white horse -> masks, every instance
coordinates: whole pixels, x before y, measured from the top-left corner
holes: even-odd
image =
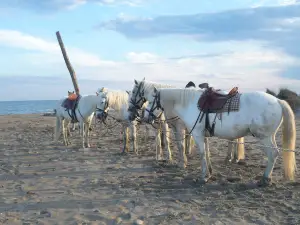
[[[135,84],[131,92],[131,98],[129,104],[129,112],[130,112],[129,116],[130,120],[135,120],[138,115],[137,110],[142,108],[143,105],[148,103],[147,99],[145,98],[148,87],[144,77],[144,79],[143,80],[139,82],[135,80],[134,79]],[[155,157],[159,160],[163,160],[164,158],[163,149],[160,143],[165,142],[164,146],[167,150],[169,154],[168,160],[171,162],[173,161],[173,155],[171,150],[170,145],[169,135],[167,135],[170,131],[168,124],[167,122],[166,124],[166,119],[165,112],[162,112],[156,119],[157,122],[158,120],[159,127],[157,135],[157,140],[159,148],[159,152],[157,156]],[[173,86],[161,84],[153,83],[150,83],[157,86],[155,87],[173,87]],[[172,115],[169,119],[169,123],[171,123],[170,121],[177,121],[177,116],[172,117]],[[146,118],[148,113],[146,109],[145,116],[146,116]],[[160,134],[165,134],[163,135]]]
[[[171,111],[165,109],[164,113],[159,113],[159,119],[163,122],[164,126],[164,130],[165,134],[169,134],[169,128],[167,124],[170,124],[174,130],[175,135],[176,139],[176,143],[179,151],[180,151],[180,158],[182,166],[185,168],[187,165],[186,149],[188,148],[188,151],[191,155],[192,143],[192,136],[185,136],[188,132],[182,120],[174,119],[178,116]],[[142,104],[148,100],[148,96],[152,94],[154,88],[174,88],[174,86],[164,84],[160,84],[148,81],[145,81],[145,77],[142,81],[138,81],[134,80],[135,83],[132,91],[131,108],[140,108]],[[232,143],[230,141],[228,148],[228,153],[227,160],[232,161],[233,157],[237,155],[238,156],[234,158],[243,159],[243,145],[239,144],[237,146],[239,147],[237,153],[237,154],[233,154],[233,147],[237,147]],[[172,161],[172,153],[170,149],[169,142],[169,135],[165,135],[165,139],[167,143],[166,147],[168,148],[169,154],[169,160]],[[135,119],[135,115],[130,114],[130,117]],[[161,150],[160,153],[161,157],[163,157],[163,153]],[[243,140],[243,136],[239,141],[242,142]],[[206,140],[207,146],[209,142]],[[164,122],[167,121],[167,123]]]
[[[101,99],[100,103],[97,107],[96,117],[99,118],[103,117],[103,114],[108,114],[110,108],[114,109],[117,115],[116,115],[115,119],[119,121],[122,125],[123,137],[124,143],[123,152],[127,151],[128,153],[129,147],[129,128],[131,131],[131,135],[133,144],[132,145],[132,150],[137,154],[138,154],[138,150],[136,134],[136,130],[137,122],[136,120],[130,121],[129,118],[128,105],[130,97],[129,92],[116,90],[111,90],[105,89],[105,91],[99,92],[99,96]]]
[[[214,135],[217,137],[231,140],[251,134],[260,140],[263,150],[266,154],[268,158],[268,163],[263,175],[261,182],[262,186],[268,184],[271,180],[272,173],[278,154],[278,148],[275,140],[275,136],[282,122],[283,122],[283,153],[284,175],[287,180],[294,180],[296,168],[295,152],[296,136],[295,120],[293,111],[286,101],[280,100],[273,96],[259,91],[255,92],[243,93],[240,97],[240,106],[239,111],[222,114],[222,121],[216,120]],[[156,115],[161,112],[160,106],[165,110],[171,111],[183,120],[195,138],[195,141],[199,149],[202,164],[201,166],[202,170],[200,182],[203,183],[207,182],[206,175],[211,176],[210,171],[207,171],[207,164],[210,165],[210,160],[205,153],[205,120],[198,122],[200,112],[197,106],[199,98],[203,94],[203,90],[189,89],[178,89],[162,88],[158,89],[154,88],[152,93],[148,93],[149,107],[158,109],[151,112]],[[209,114],[210,122],[214,119],[217,114]]]
[[[89,138],[89,134],[90,128],[95,111],[97,106],[100,102],[100,97],[93,95],[86,95],[88,96],[83,96],[79,99],[78,104],[75,110],[76,117],[78,121],[82,136],[82,144],[83,148],[90,147]],[[55,141],[57,141],[60,135],[61,128],[63,133],[64,143],[66,146],[70,144],[68,137],[68,126],[72,119],[70,116],[70,113],[72,116],[71,110],[67,110],[62,106],[62,102],[66,99],[64,98],[59,100],[57,105],[55,109],[56,115]]]

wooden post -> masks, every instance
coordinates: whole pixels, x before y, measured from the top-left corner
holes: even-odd
[[[62,39],[60,35],[59,31],[56,32],[57,39],[59,43],[64,59],[67,67],[71,76],[72,81],[73,83],[74,89],[77,95],[79,95],[79,89],[76,74],[70,62],[65,49]]]

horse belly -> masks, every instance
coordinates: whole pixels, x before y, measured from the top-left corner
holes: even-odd
[[[249,133],[249,127],[250,123],[249,119],[240,112],[230,112],[229,114],[227,113],[221,113],[223,114],[217,116],[215,121],[215,125],[214,136],[221,137],[219,138],[234,139],[239,138],[245,136]],[[213,114],[209,115],[210,122],[210,126],[212,126],[216,114]]]

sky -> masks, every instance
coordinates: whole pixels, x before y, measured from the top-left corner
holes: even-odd
[[[69,57],[77,76],[81,94],[94,94],[99,87],[121,90],[131,90],[135,79],[144,79],[184,87],[190,80],[198,84],[207,82],[214,87],[227,90],[237,85],[241,92],[270,89],[276,91],[280,88],[288,88],[300,94],[300,0],[140,0],[0,0],[0,101],[13,100],[42,100],[63,98],[69,90],[73,90],[72,82],[60,50],[56,37],[56,31],[60,32]]]

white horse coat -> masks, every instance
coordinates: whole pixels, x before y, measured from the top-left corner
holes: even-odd
[[[283,151],[284,171],[285,178],[292,180],[294,179],[296,167],[295,154],[296,132],[294,114],[291,108],[286,101],[280,100],[275,97],[263,92],[251,92],[240,95],[240,109],[236,112],[224,113],[222,116],[222,121],[216,120],[214,135],[221,138],[232,140],[251,134],[259,139],[260,143],[265,147],[262,147],[268,158],[268,163],[263,176],[262,183],[264,184],[270,181],[274,165],[278,156],[278,151],[275,139],[275,135],[283,120],[283,148],[290,151]],[[148,95],[149,107],[157,103],[153,100],[159,96],[161,105],[165,111],[171,111],[182,119],[189,130],[192,130],[192,134],[199,149],[202,165],[201,182],[206,182],[207,164],[207,157],[205,157],[205,119],[200,123],[196,121],[200,112],[197,107],[198,101],[203,92],[202,90],[190,89],[179,89],[162,88],[156,89]],[[216,114],[209,114],[210,121],[214,120]],[[156,114],[161,112],[157,110]]]
[[[133,144],[132,147],[134,152],[138,154],[138,150],[136,138],[136,131],[137,121],[130,121],[129,118],[128,105],[130,97],[128,93],[124,91],[112,90],[105,89],[105,91],[99,93],[99,97],[101,98],[101,102],[97,107],[96,117],[102,117],[103,112],[108,113],[110,108],[114,109],[116,113],[117,114],[115,119],[121,121],[122,127],[124,144],[123,151],[128,151],[129,145],[129,139],[128,132],[129,128],[131,131],[131,135]]]

